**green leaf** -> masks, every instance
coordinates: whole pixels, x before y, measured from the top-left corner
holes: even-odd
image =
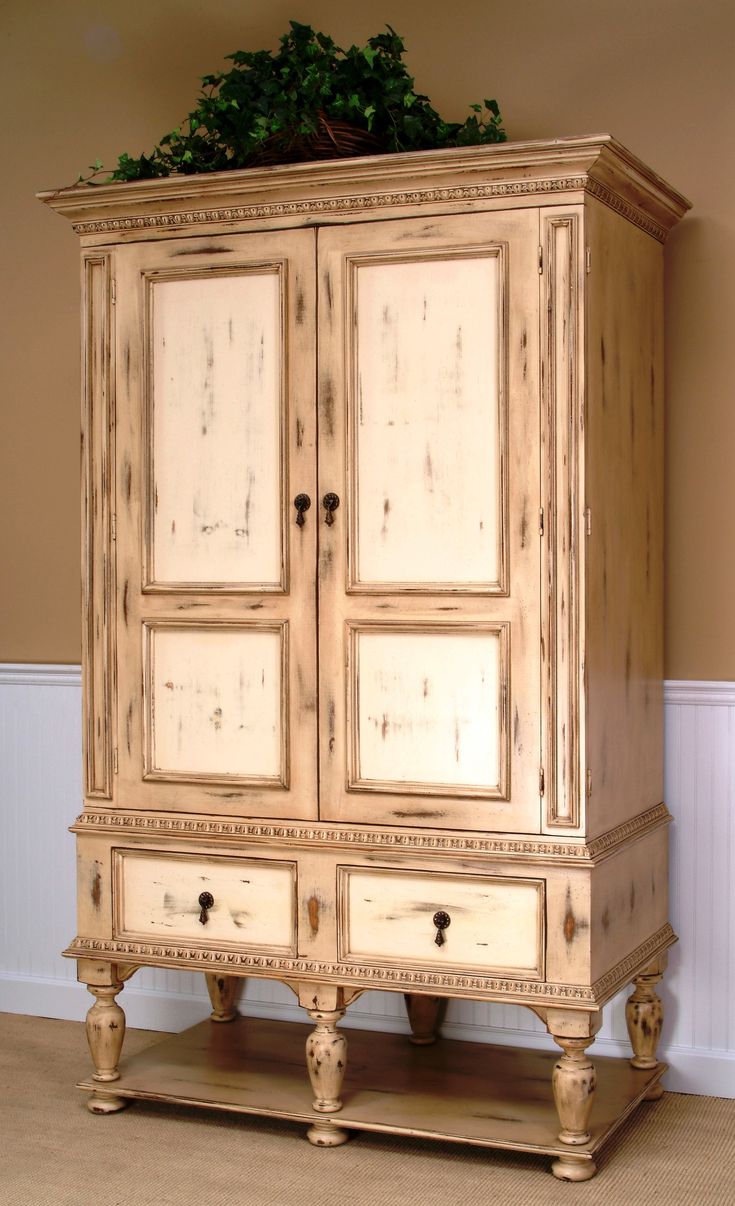
[[[247,166],[256,150],[267,142],[270,150],[280,145],[290,158],[299,153],[300,143],[318,131],[321,113],[372,131],[384,151],[503,142],[506,137],[497,101],[486,98],[483,105],[473,104],[465,124],[445,122],[430,104],[429,98],[415,90],[414,80],[403,61],[405,42],[390,25],[363,45],[342,49],[328,36],[299,21],[291,21],[276,51],[237,51],[227,57],[231,69],[201,76],[202,89],[194,107],[180,127],[163,136],[151,153],[137,158],[122,154],[111,178],[121,180],[164,176],[174,172],[205,172]],[[103,166],[97,161],[92,170],[94,174]]]

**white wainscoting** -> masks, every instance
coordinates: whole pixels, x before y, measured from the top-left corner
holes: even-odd
[[[672,922],[682,941],[672,951],[664,988],[666,1023],[662,1054],[670,1064],[667,1086],[677,1091],[735,1098],[735,683],[671,682],[666,685],[666,801],[676,821],[672,828]],[[78,813],[81,796],[80,678],[78,666],[0,665],[0,809],[4,839],[0,853],[0,1010],[81,1021],[91,1000],[76,981],[74,965],[58,954],[75,932],[74,843],[66,828]],[[130,1026],[176,1031],[206,1016],[208,1004],[201,974],[142,970],[125,988],[123,1001]],[[444,1032],[467,1040],[552,1046],[541,1024],[530,1011],[517,1007],[452,1001]],[[401,996],[389,993],[367,993],[349,1008],[345,1024],[380,1030],[407,1030]],[[289,989],[274,981],[249,979],[242,1004],[243,1013],[304,1020]],[[627,1053],[623,995],[608,1007],[606,1023],[593,1048],[601,1055]]]

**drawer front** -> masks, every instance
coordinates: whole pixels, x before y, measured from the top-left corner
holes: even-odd
[[[544,880],[466,875],[436,875],[421,871],[403,871],[338,867],[340,958],[346,962],[420,966],[428,969],[467,970],[532,979],[544,979]],[[450,922],[441,932],[444,942],[436,944],[438,929],[433,920],[436,913],[444,913]]]
[[[114,927],[116,937],[179,940],[205,946],[229,945],[288,955],[296,954],[296,863],[260,859],[193,856],[145,851],[117,850],[113,852],[115,888]],[[203,924],[199,895],[207,891],[214,899]]]

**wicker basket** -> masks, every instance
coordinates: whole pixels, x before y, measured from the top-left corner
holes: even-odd
[[[252,166],[265,166],[296,162],[347,157],[380,153],[383,149],[380,140],[373,134],[341,120],[328,118],[321,110],[317,115],[319,128],[313,133],[308,135],[285,133],[273,136],[264,143],[262,148],[249,159]]]

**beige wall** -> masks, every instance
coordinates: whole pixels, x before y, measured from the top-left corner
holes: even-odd
[[[0,51],[5,100],[2,123],[3,207],[2,437],[0,441],[0,661],[79,661],[77,241],[69,225],[33,200],[35,190],[68,183],[97,156],[111,166],[120,152],[141,153],[181,119],[194,102],[199,75],[219,67],[224,53],[273,45],[291,17],[312,23],[341,42],[362,41],[388,20],[408,41],[408,68],[442,114],[461,119],[467,102],[496,94],[512,139],[611,132],[694,201],[693,213],[675,230],[667,249],[667,518],[668,524],[667,677],[735,680],[735,644],[732,633],[735,593],[735,406],[732,399],[735,376],[735,87],[733,83],[735,8],[729,0],[471,0],[458,4],[393,0],[380,10],[329,0],[251,0],[127,0],[6,0],[0,6]]]

